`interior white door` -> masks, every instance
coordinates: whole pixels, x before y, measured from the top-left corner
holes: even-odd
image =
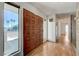
[[[56,29],[55,26],[55,22],[48,22],[48,41],[55,42],[56,42],[56,38],[55,29]]]

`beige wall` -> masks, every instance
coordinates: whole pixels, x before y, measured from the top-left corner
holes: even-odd
[[[79,56],[79,7],[78,8],[76,12],[76,19],[75,20],[76,20],[76,53]],[[78,5],[79,6],[79,5]]]

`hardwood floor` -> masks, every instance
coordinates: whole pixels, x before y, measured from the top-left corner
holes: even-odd
[[[29,53],[28,56],[75,56],[76,54],[75,50],[73,46],[70,42],[68,38],[68,36],[67,36],[63,34],[62,34],[60,38],[58,39],[57,43],[47,42],[44,43]]]

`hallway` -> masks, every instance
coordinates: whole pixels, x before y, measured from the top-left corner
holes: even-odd
[[[0,26],[1,29],[0,34],[0,55],[3,56],[75,56],[79,55],[79,9],[77,6],[76,8],[77,4],[78,3],[71,2],[67,3],[61,2],[62,3],[54,2],[55,3],[51,2],[41,2],[37,3],[33,2],[25,2],[17,3],[19,2],[15,3],[17,2],[12,3],[8,2],[10,3],[0,3],[1,10],[0,8],[1,13],[0,15],[4,17],[1,17]]]
[[[68,39],[67,35],[63,34],[62,34],[58,41],[56,42],[58,43],[46,42],[44,43],[35,49],[31,51],[28,55],[33,56],[75,56],[76,54],[75,50],[73,46]]]

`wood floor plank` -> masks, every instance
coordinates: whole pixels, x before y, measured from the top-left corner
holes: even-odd
[[[47,42],[44,43],[29,53],[28,56],[75,56],[76,54],[75,49],[71,43],[70,42],[70,41],[67,36],[63,34],[63,36],[62,34],[60,38],[59,38],[57,43]]]

